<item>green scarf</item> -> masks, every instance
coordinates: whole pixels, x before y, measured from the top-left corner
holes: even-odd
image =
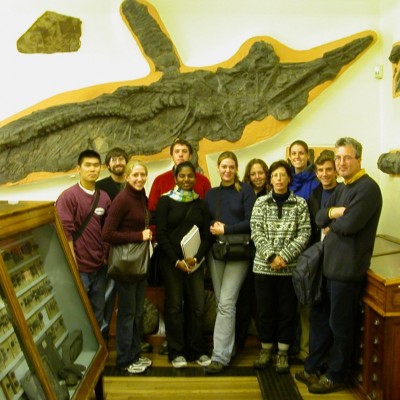
[[[184,191],[186,190],[180,189],[176,184],[173,189],[168,192],[164,193],[163,196],[167,196],[177,201],[182,202],[190,202],[199,198],[199,195],[195,192],[193,190],[189,191]]]

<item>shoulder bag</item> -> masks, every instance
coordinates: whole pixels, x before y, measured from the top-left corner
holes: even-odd
[[[116,281],[120,282],[135,283],[147,279],[150,260],[150,250],[151,242],[147,240],[147,241],[129,243],[117,245],[112,245],[109,252],[108,269],[108,275]],[[145,209],[145,225],[147,230],[149,223],[149,218],[147,209]]]
[[[322,291],[321,293],[322,283],[323,247],[323,241],[319,241],[307,248],[298,258],[296,267],[292,271],[292,278],[293,284],[299,303],[306,305],[311,305],[319,303],[322,297]]]
[[[76,241],[82,234],[89,222],[93,215],[96,208],[97,207],[100,195],[100,191],[96,189],[94,200],[90,211],[81,225],[72,235],[73,241]]]
[[[216,241],[213,243],[211,248],[214,259],[222,261],[239,261],[252,260],[255,255],[255,246],[251,239],[251,233],[239,233],[237,234],[224,234],[216,236]],[[220,219],[220,194],[218,192],[216,208],[217,219]]]

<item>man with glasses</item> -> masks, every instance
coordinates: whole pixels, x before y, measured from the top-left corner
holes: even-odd
[[[347,137],[338,140],[335,145],[335,164],[337,172],[344,180],[344,184],[337,187],[326,204],[316,213],[316,224],[323,229],[326,236],[324,240],[323,285],[322,302],[312,307],[311,332],[315,332],[310,337],[310,352],[304,366],[304,371],[296,372],[296,379],[306,384],[310,393],[321,394],[333,392],[343,389],[348,378],[357,325],[361,292],[366,273],[369,267],[382,205],[382,196],[379,186],[361,167],[362,145],[353,138]]]

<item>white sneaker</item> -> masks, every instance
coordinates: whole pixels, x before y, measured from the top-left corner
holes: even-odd
[[[150,358],[144,357],[139,357],[139,358],[136,362],[136,364],[139,364],[146,367],[146,368],[151,366],[152,364],[152,360],[148,359]]]
[[[145,372],[145,371],[147,368],[147,367],[138,363],[132,363],[132,364],[125,368],[123,369],[126,371],[132,374],[137,374]]]
[[[206,355],[201,355],[195,362],[201,366],[205,367],[210,365],[211,363],[211,358],[210,358]]]
[[[186,359],[182,356],[179,356],[172,360],[172,366],[175,368],[185,368],[187,367],[187,363]]]

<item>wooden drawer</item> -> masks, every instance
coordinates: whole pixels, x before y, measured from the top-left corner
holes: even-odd
[[[367,299],[369,298],[371,302],[375,306],[374,309],[378,310],[382,313],[386,314],[395,313],[400,314],[400,284],[386,285],[377,283],[376,280],[370,281],[371,276],[368,276],[366,285],[365,290],[365,295]]]
[[[358,383],[360,391],[370,400],[400,400],[400,387],[397,382],[400,375],[400,359],[395,356],[400,350],[400,253],[387,254],[387,251],[398,251],[394,249],[388,249],[385,241],[381,240],[376,244],[375,255],[371,260],[371,267],[368,272],[363,294],[363,302],[364,306],[363,319],[359,336],[362,343],[358,350],[358,366],[355,370],[354,378]]]
[[[371,306],[381,314],[400,313],[400,275],[399,271],[400,265],[400,253],[393,254],[374,257],[371,260],[371,267],[367,274],[367,280],[364,293],[366,299],[369,300]]]

